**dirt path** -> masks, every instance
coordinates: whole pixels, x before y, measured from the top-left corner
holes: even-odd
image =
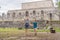
[[[0,40],[60,40],[60,32],[54,33],[41,32],[37,33],[37,36],[35,36],[33,32],[29,32],[31,33],[28,33],[27,37],[24,33],[20,35],[12,36],[5,38],[0,38]],[[7,36],[6,34],[5,36]]]

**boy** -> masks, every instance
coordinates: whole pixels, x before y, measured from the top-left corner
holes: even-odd
[[[34,22],[33,21],[33,26],[35,34],[36,37],[37,34],[37,30],[36,32],[37,28],[37,23],[36,18]]]

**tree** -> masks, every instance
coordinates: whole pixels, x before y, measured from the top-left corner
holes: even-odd
[[[60,1],[58,1],[58,8],[60,9]],[[60,20],[60,11],[59,12],[59,22]]]
[[[60,8],[60,0],[58,3],[58,8]]]
[[[57,4],[59,9],[59,16],[58,14],[59,18],[59,22],[60,20],[60,0],[57,0]]]
[[[57,3],[59,10],[60,8],[60,1],[58,0]]]

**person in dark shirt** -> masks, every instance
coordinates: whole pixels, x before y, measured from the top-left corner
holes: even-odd
[[[29,23],[29,19],[28,18],[24,20],[25,22],[25,30],[27,36],[28,33]]]

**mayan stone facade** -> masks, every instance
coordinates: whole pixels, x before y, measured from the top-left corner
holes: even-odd
[[[29,20],[33,21],[35,17],[36,18],[36,20],[45,20],[45,21],[47,20],[50,21],[50,13],[52,16],[51,18],[52,18],[52,21],[59,21],[60,20],[60,14],[59,15],[60,11],[59,12],[57,7],[54,7],[54,5],[53,3],[52,0],[37,1],[37,2],[28,2],[28,3],[22,3],[22,9],[19,10],[8,10],[8,12],[7,12],[7,18],[6,19],[2,19],[4,25],[6,25],[6,24],[4,24],[4,22],[8,24],[7,26],[10,25],[12,27],[14,25],[14,26],[23,26],[19,24],[22,24],[22,22],[24,22],[25,17],[26,18],[26,15],[28,14]],[[12,24],[14,24],[12,25]],[[8,21],[8,22],[7,22]],[[12,25],[12,26],[11,25]]]

